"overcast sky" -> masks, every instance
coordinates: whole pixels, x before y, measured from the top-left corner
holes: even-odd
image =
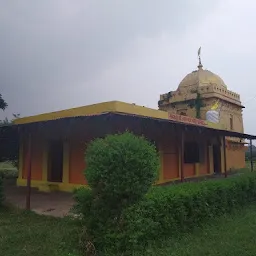
[[[68,0],[44,0],[40,1],[30,0],[0,0],[0,92],[9,105],[8,109],[0,115],[0,119],[13,113],[19,113],[24,116],[106,101],[118,100],[156,108],[160,94],[176,89],[179,83],[186,74],[194,70],[198,64],[197,49],[202,45],[202,62],[204,67],[221,76],[229,89],[241,94],[242,101],[246,108],[244,112],[245,132],[256,134],[255,112],[256,108],[256,63],[256,36],[255,32],[256,20],[256,2],[252,0],[178,0]]]

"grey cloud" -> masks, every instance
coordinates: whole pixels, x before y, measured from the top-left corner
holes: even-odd
[[[115,64],[120,57],[129,55],[130,46],[136,38],[156,38],[166,31],[174,41],[182,37],[183,33],[197,23],[217,6],[218,1],[183,0],[179,1],[164,0],[160,1],[145,0],[135,1],[104,0],[98,1],[94,0],[82,1],[51,0],[37,1],[7,1],[1,0],[0,21],[0,54],[1,58],[0,69],[1,92],[11,106],[10,111],[20,112],[25,115],[67,106],[63,99],[68,99],[72,87],[74,91],[82,89],[80,85],[84,84],[83,93],[92,95],[97,102],[97,96],[102,90],[102,84],[92,87],[87,83],[100,77],[105,69]],[[106,90],[106,99],[114,92]],[[69,100],[71,106],[76,104],[74,93],[73,101]]]

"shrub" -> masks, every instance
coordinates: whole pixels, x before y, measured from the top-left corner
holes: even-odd
[[[13,162],[7,161],[5,162],[0,162],[0,176],[1,174],[4,179],[13,179],[18,177],[18,168],[16,168],[13,164]]]
[[[236,209],[243,207],[252,202],[255,202],[256,196],[256,173],[246,173],[232,176],[226,179],[215,179],[198,182],[183,183],[183,184],[159,187],[152,187],[149,192],[145,195],[141,201],[125,209],[121,214],[122,226],[117,228],[107,224],[105,232],[101,234],[101,246],[115,254],[126,251],[131,251],[145,248],[147,244],[153,241],[160,241],[165,238],[179,235],[183,232],[189,231],[196,227],[203,225],[204,223],[221,215],[229,213]],[[87,196],[92,196],[91,190],[87,190]],[[84,214],[87,209],[83,209]]]
[[[97,139],[89,145],[86,154],[86,162],[88,167],[85,171],[85,175],[91,188],[116,204],[132,204],[141,199],[142,197],[148,190],[157,177],[157,172],[159,168],[159,160],[154,146],[142,137],[137,137],[130,133],[127,132],[123,134],[110,135],[103,139]]]
[[[0,169],[0,175],[1,175],[3,179],[14,179],[18,178],[18,170],[16,169]]]
[[[151,190],[141,202],[127,209],[122,216],[124,224],[120,242],[122,248],[133,248],[139,245],[140,247],[148,243],[153,240],[160,240],[165,237],[177,236],[180,232],[187,231],[197,226],[202,225],[205,221],[223,214],[228,213],[237,208],[245,205],[256,200],[256,173],[250,173],[248,174],[243,174],[225,179],[215,180],[211,180],[195,183],[187,183],[165,187],[156,187]]]
[[[80,189],[76,192],[75,197],[77,204],[75,208],[77,213],[83,213],[85,225],[87,230],[85,239],[93,243],[98,247],[111,243],[118,231],[122,229],[122,220],[121,215],[124,210],[137,202],[139,202],[148,191],[157,178],[159,166],[159,158],[155,147],[148,141],[142,137],[138,137],[128,132],[121,134],[109,135],[102,139],[100,138],[89,144],[85,155],[87,167],[85,171],[85,176],[91,189]]]

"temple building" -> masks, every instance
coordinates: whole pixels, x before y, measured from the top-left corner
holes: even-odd
[[[0,131],[6,129],[11,129],[18,133],[19,141],[19,175],[17,181],[17,186],[30,186],[35,187],[42,191],[50,191],[54,190],[71,191],[75,188],[88,184],[84,172],[86,168],[85,156],[87,145],[95,138],[129,130],[137,135],[143,135],[155,144],[160,156],[161,163],[158,184],[162,184],[177,180],[183,181],[187,178],[202,177],[217,174],[226,176],[231,169],[245,168],[245,152],[244,139],[256,139],[256,136],[244,134],[242,112],[243,107],[238,94],[228,90],[226,85],[220,77],[213,73],[203,69],[200,58],[198,69],[187,75],[180,83],[176,91],[171,91],[160,96],[159,110],[117,101],[106,102],[22,118],[15,120],[15,125],[5,128],[0,127]],[[0,137],[0,148],[4,148],[4,143],[8,143],[8,139]]]
[[[240,99],[240,95],[232,91],[230,91],[225,83],[219,76],[208,70],[203,69],[203,65],[199,54],[199,64],[196,70],[186,75],[182,80],[175,91],[171,91],[167,93],[160,95],[160,99],[158,103],[160,110],[167,111],[174,114],[183,115],[209,121],[216,124],[223,129],[236,132],[243,133],[244,131],[242,111],[244,107],[241,103]],[[227,168],[230,169],[245,168],[245,159],[244,140],[233,138],[226,138],[227,150]]]

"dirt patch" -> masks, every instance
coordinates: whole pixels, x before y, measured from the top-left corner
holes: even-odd
[[[58,217],[63,217],[71,214],[70,211],[74,203],[72,193],[58,192],[54,192],[48,193],[40,192],[35,189],[31,189],[31,210],[39,214],[48,215]],[[26,203],[26,195],[27,191],[26,187],[18,187],[15,185],[15,181],[11,180],[6,180],[4,183],[5,193],[7,202],[13,205],[18,208],[25,209]]]

